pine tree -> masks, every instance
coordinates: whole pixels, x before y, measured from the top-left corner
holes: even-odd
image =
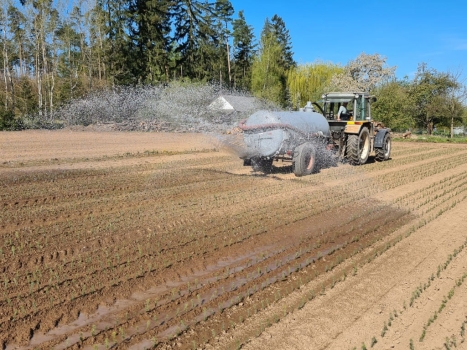
[[[243,11],[240,11],[237,19],[233,21],[233,28],[234,72],[234,83],[236,87],[245,90],[250,87],[251,73],[251,68],[255,51],[253,28],[247,24]]]
[[[81,53],[80,48],[80,35],[74,28],[74,24],[70,21],[66,20],[58,28],[57,35],[60,45],[59,49],[62,52],[59,59],[58,67],[59,73],[62,78],[62,87],[60,90],[60,99],[64,101],[73,98],[77,97],[75,92],[77,84],[79,83],[78,71],[81,71],[80,63],[81,59],[80,57]]]
[[[204,63],[196,60],[199,58],[198,52],[202,40],[207,40],[209,36],[213,37],[214,33],[209,22],[213,17],[206,15],[213,11],[213,4],[208,2],[204,2],[193,0],[176,0],[173,9],[174,27],[175,25],[174,38],[177,45],[175,48],[176,52],[180,54],[180,60],[178,63],[180,70],[180,77],[185,77],[194,78],[196,75],[196,65]]]
[[[19,115],[32,115],[37,112],[38,105],[37,104],[37,98],[33,90],[32,81],[26,76],[22,76],[19,80],[16,87],[17,103],[17,107],[21,114]]]
[[[97,87],[107,86],[107,66],[105,61],[106,47],[106,41],[105,14],[98,2],[95,2],[95,6],[86,14],[87,21],[89,28],[89,45],[91,52],[91,59],[94,64],[93,68],[94,74],[97,80]]]
[[[11,58],[18,64],[19,68],[19,75],[22,76],[26,74],[27,66],[26,62],[25,46],[27,41],[26,34],[26,23],[27,19],[16,7],[11,4],[8,8],[8,21],[9,29],[12,35],[13,41],[16,45],[17,51],[15,57]]]
[[[291,39],[289,32],[286,28],[285,23],[282,18],[277,15],[273,15],[271,22],[271,29],[275,35],[279,44],[282,49],[282,58],[281,56],[283,66],[285,70],[289,69],[296,66],[296,64],[293,58],[292,46]]]
[[[291,100],[290,92],[287,87],[287,71],[296,66],[296,64],[293,58],[291,39],[289,32],[286,28],[285,23],[279,15],[274,15],[271,21],[271,28],[278,43],[281,48],[280,60],[279,65],[284,69],[285,73],[281,77],[282,90],[281,103],[284,106],[290,106]]]
[[[232,5],[229,0],[216,0],[215,7],[214,7],[217,25],[218,31],[217,29],[218,36],[220,39],[220,66],[221,70],[225,65],[227,68],[228,80],[228,87],[231,89],[232,85],[231,62],[229,38],[231,33],[229,27],[232,21],[232,17],[234,10]],[[223,51],[223,45],[226,48]],[[220,83],[222,84],[222,79],[220,79]]]
[[[5,0],[2,25],[3,31],[0,43],[3,75],[0,84],[1,105],[15,106],[15,92],[17,97],[16,109],[25,114],[35,111],[40,115],[36,121],[52,122],[54,112],[63,102],[80,97],[96,88],[111,86],[116,89],[119,85],[152,84],[180,78],[196,81],[218,81],[229,88],[236,86],[247,89],[250,81],[254,50],[252,28],[246,22],[242,11],[233,28],[234,10],[230,0],[76,0],[73,7],[64,12],[57,11],[66,2],[50,0]],[[36,107],[31,106],[31,97],[36,98]],[[4,10],[8,7],[7,23]]]
[[[285,70],[282,61],[282,48],[279,43],[275,34],[271,29],[271,24],[267,18],[261,36],[260,47],[258,53],[255,57],[253,62],[251,88],[253,93],[260,98],[264,98],[281,105],[285,105],[284,93],[285,89]]]
[[[7,111],[10,114],[14,109],[14,105],[15,101],[12,81],[11,68],[11,61],[12,41],[7,35],[8,32],[7,27],[7,12],[3,5],[0,9],[0,40],[1,50],[0,57],[2,60],[2,79],[0,82],[0,86],[2,87],[2,91],[0,93],[2,95],[0,107],[0,115],[5,115],[5,119]]]
[[[221,59],[222,52],[219,23],[216,27],[216,20],[212,12],[206,12],[204,16],[203,21],[199,23],[199,31],[205,33],[209,33],[198,38],[194,55],[197,58],[191,67],[191,72],[190,79],[200,81],[220,81],[225,74],[223,70],[224,65]]]
[[[129,43],[128,28],[131,24],[131,20],[128,16],[128,1],[122,0],[97,0],[98,7],[104,15],[103,21],[104,25],[104,35],[105,39],[103,43],[103,50],[109,78],[113,86],[120,84],[130,84],[135,82],[134,76],[132,76],[129,67],[133,64],[130,53],[131,49]]]
[[[134,49],[130,50],[132,57],[132,74],[137,78],[139,82],[148,83],[154,83],[168,80],[168,65],[170,45],[170,0],[137,0],[132,2],[129,9],[133,24],[130,28],[131,32],[130,42],[134,45]]]
[[[27,0],[22,3],[27,7],[28,17],[28,34],[31,39],[31,64],[36,78],[38,110],[39,114],[44,121],[51,116],[55,107],[55,92],[57,72],[57,62],[56,29],[60,21],[60,17],[58,11],[53,6],[53,0]]]
[[[198,80],[206,80],[207,77],[213,77],[214,71],[219,71],[219,80],[221,80],[223,68],[228,72],[228,56],[225,54],[226,50],[225,41],[228,34],[228,28],[233,10],[229,0],[217,0],[214,2],[196,0],[176,0],[172,10],[174,29],[175,53],[179,59],[177,63],[180,77]]]

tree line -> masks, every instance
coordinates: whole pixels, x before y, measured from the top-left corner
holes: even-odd
[[[416,73],[412,79],[393,79],[375,88],[375,94],[378,99],[375,105],[375,117],[397,130],[409,130],[413,128],[419,128],[428,134],[432,134],[437,129],[447,129],[452,138],[455,126],[467,126],[467,90],[461,79],[460,73],[446,72],[441,72],[429,67],[424,63],[420,63]]]
[[[1,99],[0,112],[2,116],[37,114],[52,119],[57,106],[71,99],[79,97],[98,89],[137,85],[166,84],[174,80],[206,82],[216,82],[227,88],[244,90],[249,89],[251,67],[256,45],[252,27],[247,22],[241,10],[234,20],[234,10],[229,0],[206,1],[202,0],[78,0],[72,8],[67,1],[39,0],[23,0],[19,3],[8,0],[2,2],[0,16],[2,65],[1,70],[0,94]]]
[[[397,128],[424,127],[430,134],[438,124],[454,126],[461,123],[465,114],[465,89],[458,76],[450,73],[438,72],[422,63],[413,79],[397,80],[394,75],[395,67],[387,67],[385,58],[377,54],[372,55],[362,54],[344,66],[327,62],[299,65],[293,60],[292,39],[282,18],[277,15],[265,20],[260,37],[256,38],[242,11],[236,13],[229,0],[77,0],[72,5],[66,0],[4,0],[0,15],[1,38],[0,129],[19,128],[22,119],[28,116],[37,116],[43,121],[53,121],[60,106],[70,101],[103,89],[117,89],[121,87],[169,84],[174,81],[189,83],[214,83],[226,90],[247,92],[286,108],[299,108],[309,100],[317,102],[324,91],[363,90],[373,92],[378,98],[373,113],[382,121]]]

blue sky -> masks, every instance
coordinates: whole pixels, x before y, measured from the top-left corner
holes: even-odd
[[[361,53],[373,54],[377,53],[386,57],[388,66],[396,66],[396,76],[401,79],[405,76],[412,78],[417,69],[418,64],[424,62],[430,67],[442,72],[461,73],[463,78],[467,78],[467,0],[404,0],[357,0],[353,1],[327,0],[231,0],[236,13],[243,9],[247,23],[254,27],[255,36],[258,41],[266,18],[271,19],[276,13],[283,19],[291,36],[295,61],[300,64],[316,62],[318,60],[345,65],[350,60],[354,59]]]

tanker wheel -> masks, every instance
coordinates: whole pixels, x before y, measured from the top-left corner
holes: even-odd
[[[389,133],[386,133],[383,140],[383,146],[384,147],[375,149],[375,153],[376,153],[375,157],[377,161],[384,161],[389,159],[390,157],[392,141],[391,143],[391,137]]]
[[[363,127],[359,135],[354,135],[350,134],[347,138],[347,158],[352,165],[359,165],[364,164],[367,162],[370,152],[370,142],[369,131],[367,127]]]
[[[273,159],[256,158],[252,158],[251,161],[251,165],[254,171],[259,171],[268,174],[272,172],[272,167]]]
[[[310,174],[314,171],[316,163],[316,155],[315,148],[309,143],[305,143],[295,148],[293,155],[293,171],[295,176],[299,177]]]

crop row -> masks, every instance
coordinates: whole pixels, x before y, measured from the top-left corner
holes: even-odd
[[[23,206],[18,212],[14,206],[5,206],[4,219],[12,218],[1,231],[5,238],[1,249],[3,276],[0,305],[3,327],[27,326],[23,333],[36,328],[41,319],[52,319],[50,324],[41,324],[41,332],[73,319],[72,314],[86,303],[92,308],[110,295],[129,297],[135,285],[150,289],[151,285],[166,286],[153,295],[146,306],[146,300],[137,302],[129,309],[116,311],[117,323],[107,329],[89,324],[82,328],[84,345],[111,339],[114,332],[121,337],[120,326],[130,336],[128,325],[145,323],[141,334],[162,338],[177,332],[208,317],[217,315],[274,284],[308,268],[322,256],[336,254],[336,262],[321,264],[324,271],[388,233],[384,231],[370,239],[375,230],[367,221],[358,219],[362,212],[368,220],[377,215],[386,216],[383,207],[371,202],[356,206],[357,202],[389,189],[458,167],[467,154],[453,155],[436,163],[420,163],[405,173],[384,169],[384,173],[375,172],[367,182],[353,175],[345,185],[317,189],[310,181],[282,181],[261,177],[234,176],[192,165],[187,169],[172,167],[160,169],[149,177],[149,170],[136,167],[116,169],[118,175],[95,176],[90,191],[82,190],[83,196],[73,196],[81,185],[88,190],[88,181],[79,182],[82,176],[55,179],[59,183],[64,182],[53,203],[40,205],[29,202],[29,191],[18,191],[17,199]],[[440,210],[462,197],[464,186],[461,178],[451,178],[439,192],[431,192],[433,211]],[[220,259],[248,247],[265,247],[223,266]],[[407,211],[401,210],[393,219],[395,228],[407,220]],[[344,212],[343,219],[326,228],[312,223],[334,221],[339,212]],[[424,200],[415,194],[403,200],[419,203]],[[70,309],[70,316],[60,317],[59,309]],[[28,335],[17,332],[18,339],[27,339]],[[301,225],[306,228],[306,222],[311,224],[309,229],[295,230]],[[270,235],[279,239],[272,245]],[[287,238],[287,232],[295,235],[293,239]],[[0,333],[7,334],[7,328],[2,328]],[[129,311],[128,320],[123,316]]]

